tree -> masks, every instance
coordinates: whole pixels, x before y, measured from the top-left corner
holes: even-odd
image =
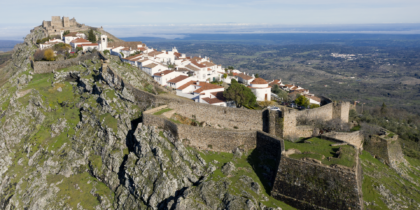
[[[49,49],[45,50],[44,54],[44,58],[49,61],[54,61],[55,59],[55,54],[53,50],[52,49]]]
[[[224,91],[223,95],[227,100],[231,100],[235,101],[237,107],[239,108],[243,106],[244,105],[253,106],[256,102],[256,98],[254,94],[252,93],[251,89],[247,87],[236,82],[236,80],[232,79],[232,83],[230,87]]]
[[[234,67],[232,66],[228,66],[229,71],[230,70],[234,70]]]
[[[280,90],[278,94],[277,92],[277,96],[283,101],[285,101],[289,100],[289,97],[287,92],[281,89]]]
[[[88,34],[88,40],[93,43],[96,43],[97,39],[96,41],[96,35],[94,33],[93,29],[90,29],[90,30]]]
[[[381,111],[380,109],[382,115],[386,114],[387,112],[387,108],[384,102],[383,103],[381,107]]]
[[[223,74],[222,78],[226,79],[228,75],[226,73],[224,74]]]
[[[34,60],[36,61],[40,61],[44,59],[44,56],[45,50],[37,50],[34,54]]]
[[[255,74],[255,78],[259,78],[259,74]]]
[[[301,95],[297,97],[295,101],[295,102],[297,105],[306,107],[310,104],[309,99],[308,100],[305,96]]]
[[[274,94],[278,94],[281,90],[280,87],[276,84],[274,84],[271,89],[271,92],[276,93]]]
[[[63,36],[65,36],[69,34],[70,32],[71,31],[67,30],[65,32],[64,30]]]

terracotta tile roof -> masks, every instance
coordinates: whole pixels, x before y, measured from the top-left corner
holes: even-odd
[[[64,36],[65,37],[76,37],[76,34],[79,32],[70,32],[70,33]]]
[[[172,70],[164,70],[166,71],[159,72],[154,74],[154,76],[160,76],[158,77],[169,74],[170,73],[175,72]]]
[[[265,80],[261,78],[256,78],[250,83],[253,84],[267,84],[269,83]]]
[[[200,64],[194,61],[191,61],[191,63],[200,68],[205,68],[206,66],[202,64]]]
[[[223,88],[223,87],[209,83],[203,82],[201,82],[197,85],[201,87],[193,92],[197,93],[201,93],[203,91],[207,90],[216,89]]]
[[[152,63],[150,64],[149,64],[145,66],[142,67],[146,68],[153,68],[157,66],[158,66],[158,64]]]
[[[211,62],[205,61],[206,62],[202,62],[201,64],[207,67],[211,67],[216,65],[215,64]]]
[[[159,51],[153,51],[149,53],[148,52],[148,56],[151,56],[152,57],[156,55],[163,54],[163,52]]]
[[[201,98],[209,104],[222,103],[226,101],[223,101],[217,98],[211,98],[205,97],[207,98]]]
[[[303,95],[307,98],[317,101],[317,102],[321,102],[321,99],[317,97],[309,95],[305,95],[307,94]]]
[[[247,86],[248,88],[255,89],[264,89],[271,88],[271,86],[263,87],[257,87]]]
[[[181,57],[182,56],[181,53],[175,52],[174,51],[174,55],[178,57]]]
[[[284,86],[289,88],[294,87],[294,85],[285,84]]]
[[[224,91],[221,91],[217,92],[212,92],[211,94],[217,98],[218,99],[224,101],[226,101],[226,99],[223,95]]]
[[[189,69],[185,68],[178,68],[178,71],[191,71]]]
[[[73,43],[87,43],[85,42],[92,43],[90,42],[89,41],[82,38],[77,38],[79,39],[76,39],[70,42]]]
[[[168,81],[168,83],[177,83],[188,78],[188,76],[182,75],[181,75],[177,77]]]
[[[142,60],[138,60],[138,62],[144,62],[148,60],[148,58],[143,58]],[[141,59],[141,58],[140,57],[140,59]]]
[[[184,66],[190,70],[195,71],[197,71],[201,70],[191,65],[186,65],[188,66]]]
[[[120,50],[129,51],[131,50],[130,47],[126,47]]]
[[[281,81],[277,79],[275,80],[274,80],[268,84],[281,84]]]
[[[98,46],[98,44],[82,44],[79,46]]]
[[[244,73],[240,73],[240,74],[235,75],[245,80],[249,80],[253,79],[253,77],[245,74]]]
[[[183,85],[176,89],[178,90],[182,90],[186,88],[191,85],[195,85],[196,83],[196,81],[191,81],[187,82],[187,83]]]

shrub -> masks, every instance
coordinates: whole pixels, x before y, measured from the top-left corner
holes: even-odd
[[[67,31],[64,31],[63,36],[67,35],[71,32],[69,30],[65,30]]]
[[[297,105],[306,107],[310,104],[309,102],[309,98],[308,100],[305,96],[301,95],[297,97],[295,101],[295,102]]]
[[[105,50],[103,51],[104,55],[109,55],[110,53],[110,51],[109,50]]]
[[[44,55],[44,59],[48,61],[54,61],[55,59],[55,54],[53,50],[51,49],[47,49],[46,51],[45,49]]]
[[[76,46],[76,51],[79,52],[79,51],[83,51],[83,48],[78,46],[77,48]]]
[[[37,50],[34,54],[34,60],[36,61],[40,61],[44,59],[44,54],[45,50]]]
[[[316,104],[310,104],[310,107],[311,109],[320,107],[320,105]]]

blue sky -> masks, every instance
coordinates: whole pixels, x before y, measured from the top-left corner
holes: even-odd
[[[74,0],[70,1],[20,0],[13,1],[2,1],[1,5],[2,11],[0,15],[0,37],[24,35],[29,29],[41,24],[42,20],[50,20],[52,15],[75,17],[78,22],[93,26],[104,26],[104,28],[125,28],[128,32],[130,28],[149,26],[148,31],[152,27],[175,26],[203,27],[207,26],[216,27],[220,24],[222,27],[231,26],[245,27],[249,25],[271,25],[275,24],[288,25],[311,25],[393,23],[420,23],[420,0],[414,0],[292,0],[259,0],[193,0],[152,0],[92,0],[88,1]],[[181,29],[188,34],[188,27]],[[140,32],[131,31],[132,35]]]

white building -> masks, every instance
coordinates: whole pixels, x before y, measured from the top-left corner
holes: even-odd
[[[254,94],[256,96],[256,100],[259,101],[271,101],[271,86],[269,86],[267,81],[261,78],[255,78],[250,84],[250,86],[248,86]]]
[[[167,82],[177,77],[183,75],[181,74],[183,73],[172,70],[166,70],[154,74],[153,77],[161,86],[166,86],[168,85]],[[182,76],[186,76],[188,75],[184,75]]]
[[[63,37],[63,35],[64,31],[61,31],[61,35],[62,39],[64,42],[64,43],[68,44],[72,43],[70,42],[79,38],[83,39],[87,39],[86,35],[83,33],[76,32],[72,32],[68,34]]]
[[[192,77],[190,77],[185,75],[181,75],[177,77],[175,77],[175,78],[168,81],[167,82],[168,86],[174,89],[178,89],[180,87],[184,85],[188,82],[192,81]]]
[[[50,39],[50,40],[42,44],[40,44],[40,49],[42,50],[53,47],[54,45],[59,43],[63,43],[63,41],[58,39]]]
[[[81,45],[84,45],[93,44],[87,40],[86,40],[82,38],[78,38],[78,39],[73,40],[70,42],[71,48],[72,46],[72,51],[76,51],[76,48]]]

